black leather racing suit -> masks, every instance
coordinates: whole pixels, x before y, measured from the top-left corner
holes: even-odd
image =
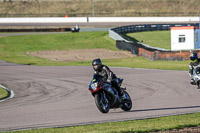
[[[116,81],[115,79],[117,79],[116,75],[110,70],[108,66],[104,65],[102,65],[100,70],[98,71],[94,71],[94,74],[97,75],[101,75],[103,77],[103,81],[105,81],[111,83],[112,86],[116,88],[119,93],[119,95],[122,95],[123,91],[122,93],[122,90],[119,85]]]

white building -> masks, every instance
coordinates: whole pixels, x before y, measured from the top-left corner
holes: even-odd
[[[199,29],[198,29],[193,26],[185,26],[181,27],[171,27],[171,50],[186,50],[199,49],[200,47],[200,34]]]

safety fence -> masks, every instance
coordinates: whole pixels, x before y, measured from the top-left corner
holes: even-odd
[[[129,22],[130,23],[174,23],[172,22],[181,23],[185,23],[189,22],[190,23],[194,23],[199,21],[199,17],[70,17],[67,16],[63,17],[0,17],[0,23],[125,23]],[[143,26],[141,25],[137,25],[137,27]],[[163,27],[165,27],[164,25]]]
[[[184,26],[197,26],[200,24],[196,23],[188,23],[183,24],[179,23],[181,24],[152,24],[136,25],[132,25],[119,27],[113,28],[109,30],[109,36],[115,40],[116,40],[116,47],[121,50],[127,50],[138,56],[142,56],[148,58],[152,60],[189,60],[190,50],[178,51],[171,51],[171,50],[154,47],[149,46],[146,44],[139,42],[129,41],[122,37],[120,34],[130,33],[137,32],[147,31],[166,30],[170,30],[171,27]],[[200,50],[196,50],[197,52]]]
[[[163,30],[170,30],[171,27],[186,26],[199,26],[199,24],[197,23],[188,23],[180,24],[182,23],[178,23],[174,24],[152,24],[134,25],[124,26],[113,28],[110,29],[110,38],[111,36],[115,41],[116,39],[112,37],[112,34],[114,32],[118,34],[127,33],[137,32],[148,31]]]

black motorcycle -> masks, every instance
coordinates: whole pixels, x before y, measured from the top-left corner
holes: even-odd
[[[127,111],[131,110],[132,106],[132,102],[130,97],[128,93],[126,91],[125,92],[126,88],[123,89],[124,94],[123,97],[119,97],[118,91],[113,87],[110,83],[106,82],[103,81],[103,77],[99,75],[94,75],[92,80],[89,86],[89,90],[90,90],[95,99],[95,101],[96,105],[100,112],[104,113],[108,113],[110,109],[120,108],[125,111]],[[119,79],[120,84],[122,83],[123,79]]]

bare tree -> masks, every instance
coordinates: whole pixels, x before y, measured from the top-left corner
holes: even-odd
[[[36,1],[38,5],[38,10],[40,16],[41,13],[40,9],[41,5],[40,7],[40,2],[41,1],[37,0]]]
[[[91,0],[92,6],[92,16],[94,17],[95,16],[94,7],[94,0]]]

